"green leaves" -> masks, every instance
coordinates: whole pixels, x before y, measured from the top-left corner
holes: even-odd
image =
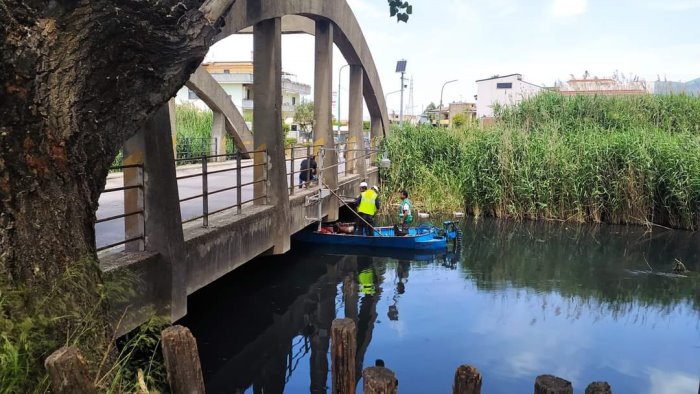
[[[390,17],[397,17],[397,22],[402,22],[406,23],[409,19],[409,15],[411,15],[413,10],[412,6],[407,2],[403,2],[399,0],[388,0],[388,3],[390,11]]]

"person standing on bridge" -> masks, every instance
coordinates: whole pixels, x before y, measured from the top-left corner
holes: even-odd
[[[317,166],[315,159],[315,155],[312,155],[308,158],[304,159],[301,163],[300,167],[299,180],[299,188],[308,187],[308,185],[311,181],[316,180]]]
[[[357,210],[359,217],[356,221],[357,234],[372,236],[374,232],[372,227],[374,222],[374,217],[380,206],[377,186],[373,186],[373,188],[368,190],[368,184],[365,182],[360,182],[360,189],[361,193],[356,202]]]

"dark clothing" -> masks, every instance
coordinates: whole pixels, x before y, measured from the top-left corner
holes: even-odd
[[[364,221],[359,218],[356,219],[356,234],[361,235],[374,236],[374,232],[371,227],[366,224],[365,221],[370,224],[368,225],[374,226],[373,220],[373,216],[367,215],[369,214],[359,213],[360,217],[364,218]]]
[[[305,183],[313,180],[316,178],[317,168],[317,164],[315,160],[311,158],[307,158],[302,161],[300,167],[299,179],[300,181],[300,187]]]

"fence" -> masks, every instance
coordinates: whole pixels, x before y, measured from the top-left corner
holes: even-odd
[[[289,178],[288,186],[290,195],[295,194],[295,180],[298,173],[301,178],[302,173],[306,172],[306,184],[310,183],[310,181],[316,173],[312,173],[311,168],[301,169],[301,164],[303,164],[303,160],[309,160],[314,155],[314,151],[322,148],[322,145],[295,145],[285,149],[286,162],[289,162],[287,174]],[[296,166],[296,161],[302,158],[302,162],[300,165],[299,170],[295,170]],[[305,185],[300,178],[299,181],[299,188]],[[297,156],[300,150],[306,154],[302,156]]]
[[[217,159],[223,157],[228,157],[231,155],[201,155],[196,161],[201,162],[201,172],[193,174],[184,175],[176,177],[177,181],[198,177],[202,177],[202,193],[184,198],[179,200],[180,204],[192,200],[202,198],[202,214],[198,216],[184,220],[182,224],[202,219],[202,227],[208,227],[209,216],[231,208],[236,208],[239,215],[243,204],[266,198],[267,198],[267,191],[261,195],[247,200],[243,200],[242,195],[242,188],[244,187],[267,182],[268,178],[267,165],[268,163],[267,150],[249,151],[249,153],[254,154],[259,153],[263,155],[263,162],[256,164],[252,164],[243,166],[241,163],[241,154],[235,154],[235,167],[231,168],[227,168],[211,171],[207,168],[209,159]],[[209,210],[209,196],[231,190],[236,190],[237,194],[235,204],[221,208],[211,212]],[[210,191],[208,185],[209,175],[218,174],[228,172],[236,172],[236,185],[212,191]],[[253,168],[262,166],[264,170],[264,178],[242,184],[242,169]],[[184,158],[180,159],[175,159],[176,163],[180,161],[194,160],[190,158]]]
[[[125,208],[124,206],[125,213],[108,217],[97,219],[96,224],[122,219],[128,220],[132,217],[138,215],[135,225],[139,230],[139,234],[121,241],[102,246],[97,248],[97,252],[121,245],[127,245],[134,242],[134,249],[143,250],[143,245],[145,241],[145,236],[144,232],[145,224],[144,208],[145,204],[144,193],[144,173],[142,164],[134,164],[132,165],[124,165],[111,167],[110,170],[120,171],[124,173],[124,182],[128,179],[137,179],[137,183],[132,185],[126,185],[119,187],[105,189],[102,193],[110,193],[122,191],[126,193],[133,192],[137,193],[136,204],[136,209],[130,212],[126,212],[127,207],[126,204],[131,199],[125,196]],[[136,177],[131,176],[128,171],[137,171]]]
[[[210,156],[218,152],[218,148],[219,142],[217,138],[182,137],[176,139],[176,149],[175,153],[177,165],[190,164],[195,164],[200,160],[202,156]]]

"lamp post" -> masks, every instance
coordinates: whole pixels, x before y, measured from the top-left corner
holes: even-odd
[[[337,103],[337,125],[336,129],[338,136],[339,139],[340,135],[340,120],[341,116],[340,101],[341,91],[340,93],[341,85],[341,75],[342,71],[344,68],[349,66],[349,64],[347,64],[340,67],[338,76],[338,80]]]
[[[386,103],[389,96],[393,94],[401,92],[403,90],[396,90],[391,92],[390,92],[385,95],[385,103]]]
[[[442,85],[440,102],[439,107],[439,121],[438,126],[439,126],[441,122],[443,101],[443,94],[445,85],[451,83],[459,81],[456,78],[455,80],[451,80],[446,82]]]

